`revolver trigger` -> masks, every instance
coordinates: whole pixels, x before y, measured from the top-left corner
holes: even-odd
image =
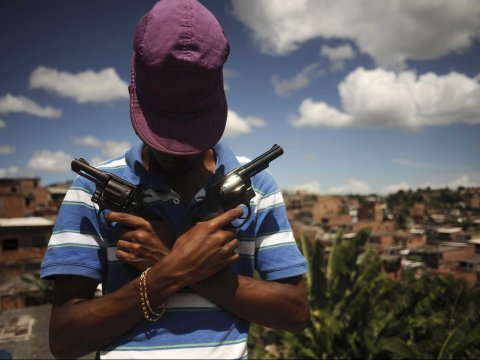
[[[120,230],[122,226],[120,224],[116,223],[111,223],[105,218],[105,214],[104,211],[108,211],[107,212],[110,210],[103,208],[105,209],[99,209],[97,213],[97,218],[98,218],[101,225],[105,230],[112,231],[118,231]],[[112,224],[116,224],[117,225],[112,225]]]

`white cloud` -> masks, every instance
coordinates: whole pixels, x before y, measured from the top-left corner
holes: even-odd
[[[447,182],[443,183],[435,183],[429,182],[422,185],[423,188],[429,187],[432,188],[443,188],[447,187],[453,189],[455,189],[460,186],[465,187],[476,187],[480,186],[480,178],[475,179],[471,179],[470,175],[463,174],[462,175],[454,177],[453,179]]]
[[[58,118],[62,115],[62,111],[58,109],[48,106],[43,107],[32,100],[22,96],[12,96],[11,94],[7,94],[0,98],[0,113],[8,114],[9,113],[27,113],[36,116],[50,118]]]
[[[240,75],[239,74],[239,73],[233,69],[232,68],[224,67],[223,70],[223,75],[224,79],[227,78],[234,78]]]
[[[475,186],[478,184],[473,183],[467,175],[461,175],[461,176],[457,178],[450,182],[449,187],[456,188],[461,186],[464,187]]]
[[[36,89],[42,89],[50,92],[62,97],[71,98],[80,103],[99,103],[128,98],[128,84],[120,78],[114,68],[107,68],[97,72],[89,70],[75,74],[60,71],[42,66],[40,66],[31,73],[30,80],[30,87]]]
[[[347,184],[336,186],[330,188],[325,192],[332,194],[368,194],[372,192],[372,186],[362,180],[356,179],[351,179]]]
[[[72,143],[77,145],[81,145],[83,146],[99,148],[102,147],[102,142],[98,139],[91,135],[87,135],[89,136],[79,137],[73,137],[72,139]]]
[[[306,182],[308,183],[293,186],[286,189],[288,191],[297,192],[303,192],[307,193],[320,194],[321,192],[321,188],[320,183],[316,181],[311,181],[313,182]]]
[[[310,99],[304,100],[299,109],[299,116],[291,120],[292,125],[299,127],[304,126],[318,126],[341,127],[349,126],[362,127],[396,127],[414,130],[426,126],[445,125],[459,123],[475,124],[480,123],[480,80],[454,72],[444,75],[439,75],[428,73],[418,76],[412,71],[405,71],[396,73],[382,69],[366,70],[362,68],[358,68],[347,76],[338,86],[343,111],[338,110],[323,102],[316,102]]]
[[[311,99],[305,99],[301,104],[299,108],[299,116],[294,118],[290,119],[290,123],[295,127],[332,127],[337,128],[351,125],[353,121],[352,117],[348,114],[343,113],[323,102],[316,102]]]
[[[251,133],[254,127],[265,127],[267,123],[263,119],[256,117],[242,117],[238,114],[232,110],[228,110],[227,121],[224,137],[235,137],[244,134]]]
[[[360,0],[356,1],[344,0],[331,1],[327,0],[233,0],[233,14],[251,30],[255,40],[264,52],[283,55],[295,50],[303,43],[314,38],[335,39],[345,39],[355,43],[360,52],[368,54],[381,66],[389,68],[402,68],[407,59],[424,60],[437,58],[454,51],[461,51],[470,46],[479,35],[478,17],[480,12],[480,2],[476,0],[441,0],[407,1],[386,0],[380,1]]]
[[[15,153],[16,149],[14,147],[7,145],[3,145],[5,146],[0,146],[0,155],[9,155]]]
[[[234,78],[238,76],[240,74],[234,70],[230,68],[224,67],[223,69],[224,87],[225,92],[227,92],[230,90],[230,86],[226,81],[226,79]]]
[[[292,186],[285,189],[288,191],[297,191],[309,193],[320,194],[332,194],[336,195],[355,194],[368,194],[373,192],[372,187],[364,181],[356,179],[350,179],[347,184],[337,186],[333,186],[327,189],[328,190],[323,190],[321,184],[317,181],[313,181],[302,184]]]
[[[6,126],[6,122],[4,120],[0,119],[0,128],[5,128]]]
[[[295,75],[290,79],[283,79],[278,75],[274,75],[271,80],[274,87],[275,94],[282,96],[288,95],[294,91],[302,89],[307,87],[314,79],[318,78],[323,75],[323,71],[318,69],[319,65],[320,64],[314,63],[303,68],[300,72]]]
[[[70,167],[73,156],[69,154],[62,151],[57,151],[55,152],[47,150],[42,150],[38,151],[35,151],[32,157],[27,164],[27,168],[37,171],[56,172],[67,172],[72,171]]]
[[[331,63],[331,67],[332,71],[335,71],[343,69],[346,60],[349,60],[355,58],[355,51],[349,44],[345,44],[337,47],[332,47],[325,45],[321,47],[320,54],[323,56],[327,57]]]
[[[72,137],[72,143],[75,144],[100,149],[102,158],[96,157],[92,163],[97,163],[110,158],[116,157],[122,155],[131,147],[130,143],[123,141],[114,141],[110,140],[102,141],[91,135],[81,137]]]
[[[406,191],[410,189],[411,188],[409,184],[403,181],[402,182],[385,186],[384,187],[381,192],[381,193],[386,194],[390,194],[395,193],[401,190]]]
[[[10,166],[12,167],[4,168],[0,168],[0,178],[14,177],[15,176],[18,174],[19,174],[20,170],[19,168],[15,166]]]
[[[119,156],[125,154],[126,151],[131,147],[130,143],[129,143],[125,141],[117,142],[119,141],[111,141],[109,140],[104,143],[104,147],[102,149],[102,154],[108,158],[111,158]]]

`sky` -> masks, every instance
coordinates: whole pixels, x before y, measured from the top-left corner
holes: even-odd
[[[410,1],[388,0],[205,0],[200,2],[216,16],[229,40],[231,51],[223,70],[229,112],[224,139],[238,155],[254,158],[275,144],[281,145],[286,153],[271,163],[269,169],[282,189],[298,189],[323,194],[388,194],[399,190],[480,185],[480,0],[422,0]],[[128,89],[134,29],[141,16],[150,10],[155,1],[139,0],[0,0],[0,178],[40,177],[44,185],[71,180],[77,175],[70,170],[71,159],[82,157],[94,164],[119,155],[139,141],[131,126],[128,105]]]

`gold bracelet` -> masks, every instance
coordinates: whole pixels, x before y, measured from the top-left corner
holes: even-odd
[[[140,293],[142,309],[146,320],[154,322],[159,320],[164,314],[166,310],[167,306],[166,300],[162,305],[159,313],[153,310],[149,302],[147,289],[146,278],[147,274],[150,269],[150,267],[141,273],[140,280]]]
[[[150,267],[149,267],[142,273],[143,281],[143,286],[145,302],[148,309],[154,316],[161,317],[164,313],[166,310],[166,303],[165,301],[162,305],[162,308],[160,309],[160,313],[156,313],[152,308],[150,305],[148,298],[147,291],[146,278],[147,274],[150,269]]]

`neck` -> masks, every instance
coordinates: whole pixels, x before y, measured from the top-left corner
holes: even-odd
[[[184,201],[190,201],[200,188],[206,185],[215,172],[216,168],[216,158],[213,149],[209,149],[193,160],[190,166],[184,171],[180,173],[169,173],[163,170],[160,164],[158,163],[148,147],[144,146],[142,154],[144,165],[148,172],[161,174],[162,180],[181,196]],[[161,171],[155,171],[155,167]]]

